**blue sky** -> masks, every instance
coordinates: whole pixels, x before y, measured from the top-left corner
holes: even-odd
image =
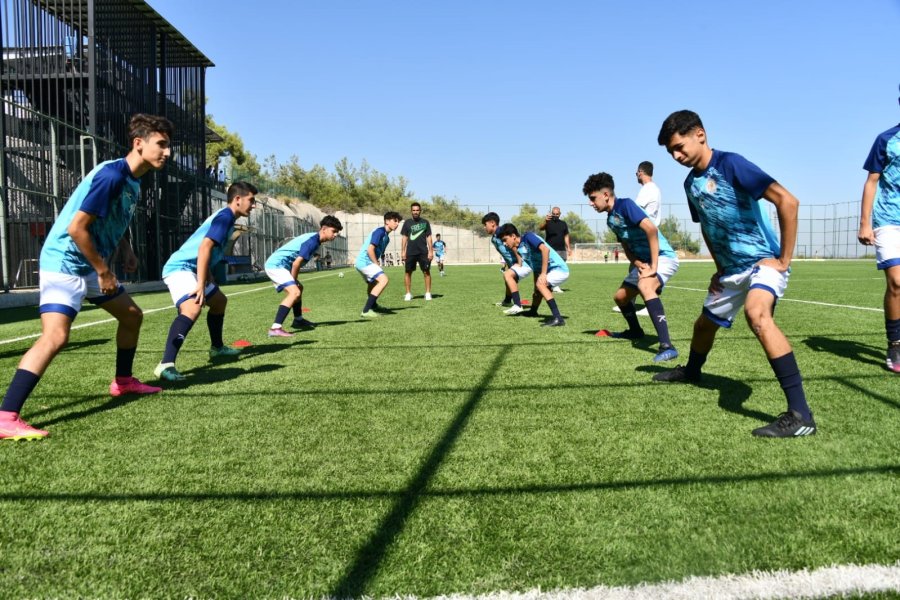
[[[525,201],[545,208],[554,205],[594,218],[580,191],[587,175],[604,170],[615,176],[618,196],[636,195],[635,167],[641,160],[653,161],[666,206],[681,218],[688,215],[681,185],[686,173],[655,142],[661,122],[672,111],[688,107],[702,116],[713,147],[741,153],[770,173],[807,205],[858,201],[865,177],[862,164],[876,135],[899,122],[897,43],[900,15],[899,0],[724,2],[720,0],[617,2],[604,1],[456,0],[452,2],[309,0],[148,0],[152,5],[217,65],[207,73],[208,110],[218,122],[241,134],[248,149],[262,159],[273,153],[282,162],[295,154],[306,168],[318,163],[330,169],[344,156],[394,176],[405,176],[418,198],[441,194],[480,211],[489,206],[507,218]]]

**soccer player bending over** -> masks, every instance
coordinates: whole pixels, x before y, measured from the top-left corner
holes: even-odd
[[[512,223],[507,223],[501,227],[498,235],[503,241],[507,248],[514,250],[528,263],[534,273],[534,288],[531,308],[523,313],[524,316],[536,316],[542,298],[546,300],[552,312],[552,317],[540,326],[553,327],[564,326],[565,322],[559,311],[552,292],[553,287],[560,286],[568,279],[569,271],[565,261],[543,239],[532,232],[526,232],[521,238],[517,229]]]
[[[356,268],[368,285],[368,297],[361,314],[363,318],[376,318],[379,310],[377,303],[378,298],[389,283],[388,277],[381,268],[380,261],[389,242],[389,234],[397,229],[402,218],[398,212],[390,211],[384,214],[384,226],[377,228],[370,233],[366,241],[361,248],[355,264]]]
[[[485,232],[491,236],[491,242],[504,261],[505,268],[503,274],[506,291],[503,301],[497,303],[497,306],[510,307],[503,311],[506,315],[516,315],[526,311],[522,306],[518,285],[518,281],[532,274],[532,268],[524,262],[515,249],[508,248],[497,234],[500,218],[497,213],[489,212],[481,219]]]
[[[101,163],[95,167],[77,187],[66,203],[46,238],[39,258],[41,335],[21,360],[0,406],[0,439],[29,440],[46,437],[49,432],[32,427],[20,418],[21,409],[52,360],[67,343],[72,323],[80,310],[84,299],[102,308],[118,320],[116,367],[115,378],[110,385],[110,395],[117,396],[127,393],[149,394],[159,392],[162,388],[145,385],[131,375],[143,314],[118,281],[107,262],[118,251],[123,252],[125,272],[135,272],[138,261],[125,234],[141,195],[139,178],[150,171],[162,169],[171,153],[172,123],[163,117],[137,113],[130,121],[128,134],[132,147],[125,158]]]
[[[317,324],[302,318],[302,296],[304,288],[297,278],[302,265],[319,256],[316,252],[321,244],[334,240],[342,229],[342,223],[335,217],[329,215],[320,220],[320,231],[300,235],[275,250],[265,263],[265,271],[278,292],[284,291],[285,295],[277,310],[274,322],[268,332],[268,337],[289,337],[294,334],[285,331],[282,325],[289,312],[293,310],[294,318],[291,325],[293,329],[312,328]]]
[[[886,365],[889,370],[900,374],[900,124],[880,134],[873,145],[864,167],[869,173],[863,191],[858,239],[864,245],[875,245],[877,269],[884,271],[886,279],[884,303],[885,328],[888,342]]]
[[[631,269],[614,296],[614,300],[629,327],[626,331],[611,334],[614,338],[637,339],[643,337],[644,333],[639,323],[633,301],[638,294],[643,298],[658,336],[660,347],[653,360],[659,362],[677,358],[678,352],[671,343],[664,309],[659,295],[667,281],[677,272],[679,264],[674,250],[642,208],[629,198],[618,198],[615,194],[613,177],[605,172],[589,176],[583,187],[583,191],[596,211],[608,213],[607,225],[615,234],[631,263]],[[597,334],[610,335],[608,331],[602,330]]]
[[[227,191],[228,204],[211,215],[169,259],[164,266],[162,274],[178,313],[170,327],[162,360],[154,371],[157,377],[170,381],[178,381],[186,378],[176,369],[175,360],[188,334],[199,317],[204,305],[208,305],[207,323],[211,344],[209,352],[210,358],[238,356],[241,350],[225,345],[223,339],[224,318],[228,297],[213,283],[210,267],[223,260],[225,243],[231,238],[237,218],[249,216],[256,203],[257,188],[250,183],[239,181],[231,184]]]
[[[776,302],[786,290],[797,229],[798,200],[775,180],[741,155],[712,149],[708,144],[705,129],[698,115],[691,111],[683,110],[671,114],[663,123],[657,140],[677,162],[691,169],[684,185],[693,220],[700,223],[702,234],[717,268],[711,279],[703,310],[695,323],[687,365],[656,374],[653,380],[668,382],[697,382],[719,327],[729,328],[742,305],[749,326],[761,344],[787,399],[787,408],[772,424],[752,430],[753,435],[764,437],[792,437],[816,434],[816,425],[807,402],[799,369],[790,343],[775,323],[773,315]],[[780,245],[759,201],[762,197],[776,206],[781,236]]]

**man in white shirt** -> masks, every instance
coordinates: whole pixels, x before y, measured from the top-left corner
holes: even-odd
[[[652,178],[653,170],[653,164],[648,161],[643,161],[638,166],[636,174],[637,180],[642,185],[634,202],[642,208],[654,225],[658,227],[660,223],[661,203],[661,192],[657,184],[653,182]],[[646,308],[642,308],[635,313],[640,316],[650,316]],[[617,305],[613,307],[613,312],[622,312]]]
[[[638,181],[642,186],[635,200],[636,204],[642,208],[647,214],[651,221],[658,227],[660,223],[661,213],[661,192],[657,184],[653,182],[652,178],[653,172],[653,164],[647,160],[639,164],[636,175]]]

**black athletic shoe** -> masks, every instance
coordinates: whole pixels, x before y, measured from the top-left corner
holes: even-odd
[[[295,318],[291,324],[291,328],[295,329],[306,328],[314,328],[318,325],[316,323],[309,321],[303,318]]]
[[[809,421],[804,420],[800,414],[793,410],[789,410],[780,414],[776,420],[770,424],[753,430],[752,435],[759,437],[781,438],[788,437],[798,437],[816,434],[817,428],[811,412]]]
[[[565,320],[561,317],[554,317],[546,321],[541,324],[541,327],[556,327],[565,326]]]
[[[524,317],[537,317],[539,316],[537,311],[532,309],[529,309],[521,313],[519,313],[519,316]]]
[[[634,331],[630,330],[626,330],[622,332],[613,332],[611,337],[618,339],[627,339],[632,340],[644,338],[644,334],[643,330]]]
[[[700,381],[700,375],[692,376],[688,374],[686,367],[679,365],[673,369],[656,373],[652,378],[652,380],[662,382],[673,382],[692,383]]]

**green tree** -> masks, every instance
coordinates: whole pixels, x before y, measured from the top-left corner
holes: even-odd
[[[540,223],[544,221],[545,217],[543,215],[539,215],[536,205],[528,203],[522,205],[518,214],[512,217],[511,221],[521,233],[529,231],[538,231]]]
[[[568,227],[571,244],[580,243],[592,243],[596,242],[596,236],[585,221],[581,217],[575,213],[571,211],[565,215],[564,219]]]
[[[224,139],[220,142],[211,142],[206,144],[206,158],[207,164],[215,164],[226,152],[230,154],[236,165],[242,173],[254,177],[260,175],[261,167],[254,155],[245,149],[244,143],[240,135],[230,131],[223,125],[216,123],[211,115],[206,115],[207,126]]]
[[[698,254],[700,250],[700,243],[684,230],[675,216],[671,215],[660,223],[659,230],[668,240],[675,250],[679,250],[691,254]]]

